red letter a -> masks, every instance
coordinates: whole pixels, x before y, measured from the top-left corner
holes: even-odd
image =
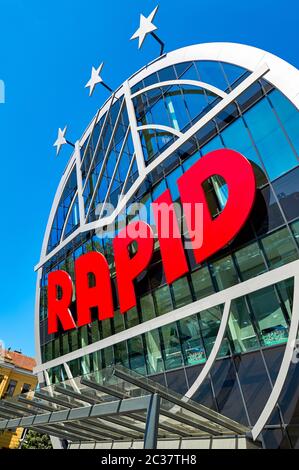
[[[75,263],[76,287],[78,327],[91,323],[91,308],[97,307],[99,320],[104,320],[113,317],[114,315],[112,292],[110,275],[108,263],[103,255],[97,252],[91,252],[78,258]],[[94,287],[90,287],[89,282],[89,277],[90,273],[94,277],[95,283]]]

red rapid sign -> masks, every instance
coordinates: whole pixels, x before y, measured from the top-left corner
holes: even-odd
[[[256,188],[255,178],[252,166],[246,158],[236,151],[224,149],[211,152],[202,158],[178,179],[179,192],[189,234],[201,231],[202,242],[198,243],[198,237],[192,238],[192,247],[196,262],[201,263],[229,243],[238,233],[248,218],[254,203]],[[91,252],[78,258],[75,263],[77,326],[70,310],[74,288],[70,275],[64,271],[51,272],[48,276],[48,334],[57,333],[59,325],[65,331],[91,323],[91,309],[97,308],[99,321],[114,317],[114,310],[111,277],[107,260],[101,253]],[[154,234],[151,226],[140,220],[130,224],[114,238],[113,245],[119,305],[121,313],[125,313],[136,305],[134,281],[148,266],[154,253]],[[167,282],[169,285],[189,271],[184,247],[175,213],[173,201],[168,189],[153,204],[153,209],[163,265]],[[208,179],[217,175],[225,180],[228,192],[227,202],[222,212],[216,218],[212,218],[202,184]],[[202,211],[201,226],[196,223],[199,207]],[[129,248],[134,244],[135,255],[130,254]],[[90,286],[90,274],[93,278],[93,282]]]

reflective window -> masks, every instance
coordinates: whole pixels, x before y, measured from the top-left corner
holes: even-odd
[[[102,339],[107,338],[112,335],[111,323],[110,319],[106,319],[106,320],[101,321],[102,335]]]
[[[70,337],[71,347],[71,351],[74,351],[78,349],[79,348],[78,339],[78,331],[76,330],[72,330],[74,331],[70,331]]]
[[[273,182],[273,187],[280,204],[285,215],[287,220],[293,220],[299,216],[299,190],[298,186],[299,174],[299,166],[296,169],[290,172],[286,175]]]
[[[177,393],[183,395],[187,392],[188,389],[186,377],[184,368],[179,370],[176,370],[171,372],[167,372],[166,374],[167,386],[170,390],[174,390]]]
[[[138,311],[136,307],[134,307],[128,311],[124,316],[126,324],[126,328],[130,328],[135,326],[139,324],[139,318]]]
[[[231,306],[231,311],[228,324],[228,332],[230,340],[233,346],[232,345],[233,352],[237,353],[243,353],[259,347],[258,339],[257,339],[249,314],[248,308],[244,298],[240,298],[232,301]]]
[[[91,331],[92,343],[96,342],[100,340],[100,326],[99,321],[96,321],[91,324]]]
[[[248,422],[244,405],[242,398],[235,367],[231,358],[219,361],[216,361],[211,371],[211,376],[219,412],[226,416],[231,418],[242,424],[248,425]]]
[[[298,257],[296,246],[287,228],[282,229],[264,238],[261,242],[263,246],[268,261],[271,268],[275,268],[283,265],[289,262],[296,260]]]
[[[113,323],[114,325],[114,330],[115,334],[125,330],[124,314],[123,316],[118,309],[114,313]]]
[[[172,324],[161,327],[161,331],[163,339],[163,347],[162,349],[164,357],[165,365],[165,369],[167,370],[180,367],[183,363],[183,358],[181,348],[179,333],[175,322]]]
[[[223,308],[218,306],[206,310],[200,313],[198,316],[206,353],[208,357],[214,345],[218,332],[221,321]],[[218,356],[223,356],[229,354],[229,349],[228,344],[225,338],[220,349]]]
[[[184,277],[179,279],[172,284],[173,293],[175,302],[175,307],[178,308],[192,302],[192,298],[188,280],[186,277]]]
[[[172,199],[174,201],[178,200],[180,196],[177,182],[180,176],[182,176],[183,172],[181,167],[178,168],[178,169],[174,171],[166,178],[168,187],[169,188],[171,193]]]
[[[219,290],[222,290],[232,286],[238,282],[238,275],[235,268],[232,257],[228,256],[224,258],[211,264],[212,274],[217,284]]]
[[[212,294],[215,292],[211,277],[209,271],[208,267],[206,266],[207,267],[203,267],[196,271],[191,274],[192,283],[195,295],[197,299],[200,299]]]
[[[236,260],[240,271],[242,280],[244,281],[254,277],[267,271],[267,269],[261,250],[256,242],[240,250],[235,253]]]
[[[269,100],[274,108],[281,122],[298,154],[299,150],[299,137],[298,133],[299,123],[299,114],[296,108],[281,92],[277,90],[273,90],[269,95]]]
[[[199,61],[195,63],[199,74],[200,80],[206,83],[213,85],[218,88],[224,91],[228,88],[227,82],[223,73],[219,62],[215,61]]]
[[[155,309],[153,296],[150,294],[147,295],[142,297],[141,296],[140,301],[142,320],[143,322],[147,321],[153,318],[155,318]]]
[[[145,334],[146,350],[146,359],[147,367],[150,373],[155,373],[160,372],[164,370],[164,364],[162,356],[162,349],[160,339],[159,330],[154,330]]]
[[[256,195],[255,202],[253,210],[251,214],[251,221],[257,235],[265,234],[280,226],[284,224],[283,216],[274,193],[269,185],[261,190],[257,190]]]
[[[250,138],[249,132],[245,125],[244,121],[242,119],[238,119],[221,132],[224,143],[227,148],[232,149],[239,152],[252,162],[255,172],[258,187],[262,186],[267,183],[267,179],[262,168],[262,164],[260,159],[256,151]]]
[[[154,291],[154,296],[156,304],[157,315],[161,315],[170,311],[173,310],[173,306],[169,286],[165,286],[161,288]]]
[[[127,368],[131,367],[130,366],[128,356],[128,351],[126,342],[122,342],[114,345],[114,353],[115,363],[118,364],[119,364]]]
[[[67,333],[62,336],[62,354],[64,355],[69,353],[70,351],[69,338],[69,334]]]
[[[276,117],[267,100],[263,99],[250,110],[246,112],[245,117],[246,122],[251,132],[258,149],[262,157],[265,167],[270,179],[272,180],[278,177],[298,164],[296,157]]]
[[[178,321],[178,327],[184,356],[185,364],[188,365],[192,365],[202,363],[206,360],[205,352],[201,338],[199,324],[197,314]]]
[[[278,301],[274,288],[272,286],[253,293],[248,296],[253,312],[255,318],[259,327],[262,342],[264,346],[269,346],[287,341],[288,335],[288,328],[282,308]]]
[[[88,335],[87,326],[82,326],[80,330],[81,344],[82,349],[88,345]]]
[[[127,341],[129,342],[128,343],[128,348],[129,354],[130,368],[136,372],[142,375],[146,375],[146,367],[143,342],[141,336],[137,336]]]
[[[251,424],[254,425],[262,412],[271,392],[271,386],[262,356],[260,352],[256,352],[240,356],[236,356],[234,359],[236,369],[238,372],[238,377],[244,397]]]
[[[54,219],[50,234],[48,245],[48,252],[55,248],[59,243],[69,210],[77,189],[77,184],[76,169],[74,168],[70,174],[69,178],[66,183],[64,190],[61,196],[57,210]],[[74,226],[78,224],[78,220],[76,218],[78,214],[76,211],[76,202],[72,212],[71,212],[67,228],[67,230],[72,230]]]
[[[291,228],[294,235],[295,239],[297,243],[298,246],[299,244],[299,220],[295,222],[291,225]]]
[[[95,372],[100,370],[102,367],[102,362],[101,351],[96,351],[98,352],[92,353],[92,357],[93,367]]]
[[[114,353],[112,345],[111,347],[105,348],[103,351],[103,367],[106,368],[113,365],[114,363]]]

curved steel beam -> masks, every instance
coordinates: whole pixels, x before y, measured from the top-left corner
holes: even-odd
[[[185,395],[186,400],[192,397],[196,392],[202,384],[207,377],[211,370],[214,364],[222,344],[225,334],[230,314],[231,300],[228,300],[225,304],[224,311],[222,317],[221,322],[215,342],[211,352],[202,370],[195,381],[191,387]]]
[[[186,85],[193,86],[204,89],[208,91],[213,95],[220,96],[218,97],[225,98],[228,94],[214,86],[201,81],[184,79],[179,79],[177,80],[172,80],[161,82],[156,83],[149,86],[139,91],[132,95],[132,99],[142,94],[155,89],[168,86],[167,87],[175,85]]]
[[[164,131],[173,135],[180,138],[181,137],[183,136],[183,133],[178,130],[168,126],[162,125],[151,124],[147,125],[140,126],[136,129],[139,131],[146,130],[159,130]]]
[[[256,440],[266,424],[278,401],[281,393],[289,370],[293,355],[298,331],[299,319],[299,275],[296,275],[294,282],[294,292],[293,305],[290,329],[289,330],[289,335],[283,358],[278,375],[271,393],[265,406],[258,420],[252,430],[252,436],[253,440]]]

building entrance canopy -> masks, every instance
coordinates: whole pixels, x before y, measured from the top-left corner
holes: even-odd
[[[144,440],[144,448],[155,448],[158,439],[174,438],[245,435],[249,432],[248,428],[210,409],[182,396],[147,378],[120,366],[116,366],[91,374],[40,389],[0,403],[0,430],[12,430],[19,427],[30,429],[72,442],[83,441],[118,441],[131,439]]]

